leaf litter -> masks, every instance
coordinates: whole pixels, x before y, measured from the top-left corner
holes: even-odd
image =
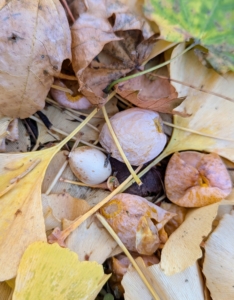
[[[149,2],[154,5],[157,1],[129,1],[68,1],[68,5],[64,5],[65,1],[33,2],[29,4],[11,1],[1,3],[0,15],[5,29],[2,40],[3,57],[1,70],[2,76],[0,87],[3,91],[1,105],[1,142],[6,153],[1,155],[1,217],[0,222],[1,240],[0,259],[2,263],[1,282],[17,276],[14,290],[9,291],[4,282],[0,288],[11,299],[23,299],[29,295],[38,299],[53,298],[56,289],[60,289],[62,300],[74,294],[74,299],[102,299],[110,291],[108,285],[102,288],[108,278],[103,271],[107,259],[124,251],[140,276],[130,265],[122,281],[125,299],[165,299],[195,299],[204,299],[203,291],[210,291],[212,299],[229,298],[233,296],[232,288],[226,290],[226,286],[230,287],[230,260],[233,255],[232,248],[224,258],[223,282],[217,281],[219,268],[218,261],[223,254],[218,246],[220,234],[226,236],[223,247],[229,250],[233,199],[233,191],[229,185],[230,196],[223,195],[213,205],[211,199],[201,208],[185,208],[169,202],[167,189],[170,185],[160,178],[160,189],[147,189],[146,195],[150,207],[163,212],[167,215],[161,227],[146,210],[125,228],[128,233],[135,227],[135,241],[129,249],[128,241],[119,234],[124,244],[99,214],[92,216],[100,209],[111,209],[111,205],[133,182],[131,174],[111,191],[94,188],[86,183],[71,184],[78,179],[71,172],[67,161],[74,142],[107,151],[100,146],[99,133],[107,120],[117,113],[135,106],[159,112],[174,114],[173,122],[163,120],[164,126],[175,127],[172,134],[167,130],[167,146],[159,156],[145,166],[140,166],[134,171],[141,177],[157,164],[165,157],[177,152],[190,150],[204,152],[227,159],[226,165],[230,173],[233,167],[233,83],[233,73],[229,72],[221,76],[210,67],[209,63],[221,72],[233,69],[231,40],[223,44],[229,25],[219,19],[228,7],[219,4],[220,11],[214,9],[211,19],[218,18],[218,22],[206,28],[189,23],[189,28],[179,13],[171,18],[171,10],[180,8],[168,2],[163,18],[150,10]],[[117,84],[113,93],[109,96],[102,90],[114,80],[126,75],[132,76],[158,65],[166,59],[171,64],[149,74],[133,78]],[[134,260],[128,250],[148,252],[152,241],[156,242],[155,254],[160,263],[147,268],[141,259]],[[74,109],[85,96],[88,106],[100,106],[107,102],[103,111],[93,110]],[[199,39],[202,46],[188,52],[185,48],[188,37]],[[56,238],[61,239],[62,245],[70,250],[46,243],[46,235],[52,241],[51,230]],[[67,102],[56,102],[55,91],[67,96]],[[83,280],[78,273],[76,282],[69,276],[79,268],[83,269]],[[130,207],[125,209],[126,216],[131,220],[131,210],[140,205],[129,203]],[[18,24],[27,17],[28,28],[24,33]],[[215,34],[213,29],[220,22],[226,31]],[[136,124],[132,135],[137,135],[142,124]],[[29,117],[34,121],[22,120],[27,127],[22,127],[22,122],[15,119]],[[122,147],[119,133],[115,132],[117,144]],[[133,174],[129,161],[125,159],[127,169]],[[46,99],[47,104],[42,113],[31,115],[44,107]],[[53,272],[64,274],[63,279],[54,276]],[[207,9],[214,4],[209,3],[199,8]],[[198,6],[191,4],[200,18]],[[116,175],[123,179],[122,167]],[[113,219],[118,220],[118,212],[114,211]],[[50,280],[55,283],[55,290],[51,289]],[[62,63],[66,58],[71,59],[71,63]],[[45,288],[38,290],[42,283],[46,282]],[[156,23],[147,20],[150,14]],[[160,130],[159,123],[155,120],[155,127]],[[172,22],[178,19],[179,28]],[[206,277],[205,282],[201,275],[201,269]],[[117,98],[108,101],[115,93]],[[118,299],[117,294],[112,290],[113,295]],[[14,129],[10,135],[10,125]],[[129,130],[126,126],[124,136]],[[37,151],[27,152],[30,148]],[[112,227],[118,232],[113,222]],[[204,263],[197,261],[204,258]],[[219,297],[220,288],[223,292]],[[31,137],[30,143],[27,131]]]

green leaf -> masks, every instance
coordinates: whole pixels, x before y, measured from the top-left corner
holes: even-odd
[[[145,12],[148,17],[157,23],[160,29],[162,39],[173,42],[178,42],[187,41],[192,38],[210,51],[206,54],[206,58],[213,67],[220,72],[224,73],[230,70],[234,71],[234,1],[232,0],[175,0],[145,0]]]

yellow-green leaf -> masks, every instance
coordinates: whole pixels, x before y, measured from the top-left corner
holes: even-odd
[[[90,300],[95,299],[98,293],[110,276],[104,274],[102,265],[95,262],[80,262],[76,253],[73,252],[68,249],[62,248],[57,244],[52,245],[42,242],[35,242],[27,248],[20,262],[16,280],[16,284],[12,300],[23,300],[30,299],[45,300],[49,299],[64,300]]]
[[[234,11],[234,5],[233,0],[205,0],[207,1],[199,0],[194,1],[180,0],[146,0],[145,11],[146,15],[156,22],[160,29],[161,34],[161,38],[171,42],[180,42],[188,40],[192,38],[203,46],[207,48],[209,51],[207,58],[214,68],[215,68],[222,72],[225,72],[229,70],[234,70],[234,37],[233,33]]]

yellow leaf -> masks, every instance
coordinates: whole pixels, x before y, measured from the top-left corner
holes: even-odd
[[[204,237],[208,235],[212,228],[212,223],[216,216],[218,209],[219,203],[215,203],[201,208],[195,209],[190,209],[186,216],[185,220],[176,231],[172,233],[164,247],[162,251],[161,260],[160,266],[166,275],[172,275],[181,272],[187,268],[193,265],[202,255],[202,251],[200,245]]]
[[[190,149],[210,152],[214,152],[230,160],[234,161],[234,103],[211,94],[206,93],[176,84],[172,84],[177,87],[180,96],[187,96],[186,100],[174,111],[185,112],[192,116],[185,118],[176,115],[174,118],[174,124],[177,126],[197,131],[205,135],[210,135],[217,138],[208,137],[175,128],[169,144],[166,151],[172,153],[177,151],[188,150]],[[234,90],[234,74],[230,72],[223,76],[219,75],[212,70],[205,67],[199,62],[193,51],[190,51],[179,58],[174,60],[171,64],[170,73],[171,78],[176,79],[185,83],[217,93],[229,97],[233,98]],[[183,44],[177,46],[172,53],[172,58],[183,51]]]
[[[17,275],[15,288],[12,300],[18,300],[33,299],[40,300],[51,299],[64,300],[69,299],[90,300],[95,299],[100,290],[110,276],[104,274],[102,266],[95,262],[80,262],[77,255],[68,249],[62,248],[57,244],[50,245],[43,242],[35,242],[28,247],[23,256],[20,263]]]
[[[194,264],[183,272],[169,276],[165,275],[161,269],[159,263],[149,267],[146,267],[142,259],[138,257],[136,261],[141,270],[152,285],[159,296],[161,300],[204,300],[203,289],[202,276],[198,265]],[[126,300],[152,300],[152,296],[150,294],[148,290],[144,285],[136,271],[131,265],[127,272],[124,276],[122,282],[125,292],[124,296]]]
[[[0,262],[1,268],[0,277],[0,281],[8,280],[16,276],[16,273],[19,263],[21,257],[28,246],[35,241],[46,241],[44,220],[42,212],[41,197],[41,185],[47,167],[50,161],[59,149],[93,117],[96,113],[98,109],[94,109],[92,113],[65,139],[58,145],[49,149],[37,152],[33,152],[14,154],[0,154],[0,209],[1,213],[0,224]]]
[[[209,288],[213,300],[228,300],[234,298],[234,290],[233,286],[234,278],[234,272],[233,268],[234,262],[234,238],[233,234],[234,228],[234,214],[233,210],[231,214],[225,214],[220,222],[218,226],[208,239],[205,244],[205,258],[203,268],[203,272],[206,278],[207,287]]]

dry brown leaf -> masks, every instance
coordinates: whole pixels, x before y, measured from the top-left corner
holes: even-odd
[[[212,223],[215,218],[217,214],[219,203],[215,203],[201,208],[193,209],[189,210],[184,221],[180,226],[169,238],[162,251],[161,260],[160,266],[166,275],[172,275],[181,272],[187,268],[193,265],[202,255],[200,244],[204,238],[208,235],[212,228]]]
[[[146,268],[141,258],[137,258],[137,262],[145,276],[154,288],[161,300],[193,300],[195,299],[204,300],[202,276],[201,275],[200,270],[197,264],[194,264],[183,272],[169,276],[165,275],[161,269],[159,264],[154,265]],[[144,285],[139,276],[133,267],[131,266],[123,277],[122,284],[124,288],[125,292],[124,296],[125,300],[152,300],[152,297],[148,290]]]
[[[225,214],[222,219],[219,223],[218,227],[214,230],[205,244],[205,258],[203,268],[203,272],[206,278],[206,282],[207,286],[210,291],[213,300],[228,300],[234,298],[234,290],[233,286],[234,278],[234,272],[233,268],[234,262],[234,238],[233,234],[234,228],[234,214],[233,210],[231,214]]]
[[[12,290],[6,282],[0,282],[0,292],[1,300],[10,300],[10,295],[12,294]]]
[[[52,194],[48,195],[42,194],[43,215],[44,215],[46,230],[49,230],[58,227],[62,230],[62,220],[64,219],[73,220],[87,212],[90,208],[89,204],[84,200],[72,197],[67,193],[62,193],[60,194]]]
[[[134,69],[139,67],[144,60],[149,56],[155,42],[155,36],[148,23],[145,19],[132,13],[124,4],[119,1],[114,3],[111,1],[98,1],[90,0],[86,2],[86,10],[83,5],[78,18],[71,29],[72,35],[72,43],[73,67],[80,85],[80,90],[92,104],[104,104],[106,95],[102,91],[110,82],[119,78]]]
[[[113,256],[113,251],[115,251],[115,254],[122,252],[115,241],[106,230],[105,228],[101,227],[99,222],[95,218],[95,220],[91,217],[84,222],[68,236],[65,243],[67,247],[78,254],[80,260],[82,261],[86,260],[91,261],[96,261],[101,264],[109,257]],[[68,220],[63,220],[63,229],[66,229],[72,222]]]
[[[1,42],[0,83],[0,100],[1,106],[0,110],[1,114],[15,118],[25,118],[43,108],[45,98],[53,81],[53,76],[58,75],[60,71],[63,60],[71,58],[70,48],[71,40],[69,26],[63,8],[58,0],[26,1],[10,0],[12,1],[2,0],[0,6],[0,14],[2,21],[1,32],[0,36]]]
[[[173,109],[179,105],[182,101],[181,99],[177,99],[177,93],[174,87],[170,84],[168,80],[156,77],[152,80],[148,78],[145,74],[118,84],[117,87],[117,93],[135,105],[141,108],[144,108],[164,113],[172,113]]]

